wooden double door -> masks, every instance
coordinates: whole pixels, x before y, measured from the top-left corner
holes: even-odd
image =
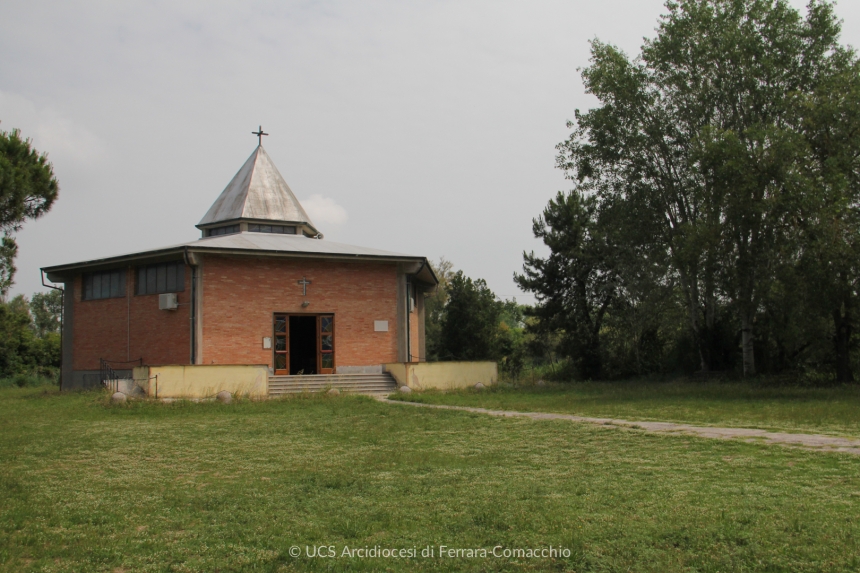
[[[333,314],[275,314],[273,328],[274,369],[276,375],[330,374],[335,372],[335,327]]]

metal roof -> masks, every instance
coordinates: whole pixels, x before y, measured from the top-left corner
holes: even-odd
[[[223,222],[245,219],[275,221],[287,223],[304,223],[318,231],[262,146],[259,145],[217,199],[197,226],[201,227]]]
[[[231,253],[243,255],[272,255],[340,259],[372,259],[426,263],[426,257],[410,255],[310,238],[298,235],[247,232],[204,238],[189,242],[160,248],[44,268],[46,272],[55,273],[91,267],[103,267],[116,263],[174,255],[178,255],[186,251],[195,252]]]
[[[259,251],[278,253],[293,253],[297,254],[372,257],[408,259],[424,259],[422,257],[352,245],[310,238],[299,235],[291,235],[267,233],[243,232],[240,233],[203,238],[185,245],[194,250],[216,249],[222,250]]]

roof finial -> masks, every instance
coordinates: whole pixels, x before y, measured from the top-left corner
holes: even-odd
[[[258,136],[258,145],[261,146],[262,144],[262,136],[267,136],[270,134],[263,132],[263,131],[261,126],[260,125],[257,132],[253,132],[251,133]]]

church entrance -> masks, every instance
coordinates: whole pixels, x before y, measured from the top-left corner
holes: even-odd
[[[290,359],[289,370],[290,375],[307,374],[317,374],[317,365],[316,316],[289,316],[289,355]]]
[[[293,375],[326,374],[335,373],[334,315],[296,314],[275,314],[274,319],[274,369],[276,375]]]

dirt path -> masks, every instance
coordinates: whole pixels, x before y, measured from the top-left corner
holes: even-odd
[[[655,433],[673,433],[693,435],[706,438],[723,439],[741,439],[748,442],[759,443],[764,442],[829,452],[843,452],[860,455],[860,439],[846,438],[814,434],[772,432],[758,429],[696,426],[684,424],[663,422],[631,421],[620,419],[585,417],[566,414],[497,410],[460,406],[437,405],[391,400],[380,398],[383,402],[410,406],[464,411],[503,417],[523,417],[539,420],[564,420],[604,425],[613,425],[641,429]]]

